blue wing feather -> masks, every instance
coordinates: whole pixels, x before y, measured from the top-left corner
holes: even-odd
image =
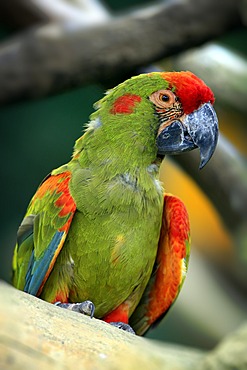
[[[24,291],[35,296],[38,292],[46,275],[50,265],[56,253],[58,247],[65,232],[63,231],[57,231],[53,237],[50,243],[45,251],[43,256],[39,260],[35,260],[34,251],[32,253],[29,263],[28,268],[25,279],[26,282],[24,287]]]
[[[40,186],[30,202],[26,215],[19,228],[17,238],[13,261],[13,283],[15,287],[33,295],[40,296],[47,280],[52,271],[57,258],[64,244],[74,215],[76,211],[76,205],[73,198],[70,193],[69,184],[72,175],[68,170],[60,173],[50,175]]]

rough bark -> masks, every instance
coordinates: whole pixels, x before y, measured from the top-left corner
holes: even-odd
[[[0,284],[0,329],[1,333],[0,366],[6,370],[23,369],[86,369],[151,369],[172,369],[189,369],[193,368],[193,364],[201,358],[201,354],[196,351],[186,351],[182,348],[178,349],[167,347],[162,348],[148,340],[124,332],[101,321],[59,308],[22,292],[16,290],[5,284]]]
[[[28,370],[35,369],[62,369],[66,370],[73,369],[120,369],[137,369],[160,370],[164,369],[177,370],[188,370],[195,369],[202,370],[211,369],[224,370],[233,369],[244,370],[247,363],[246,341],[247,337],[247,325],[224,341],[221,345],[209,354],[196,349],[164,344],[135,336],[122,331],[99,320],[89,318],[76,313],[59,308],[13,288],[2,282],[0,288],[0,368],[7,370],[24,369]]]
[[[237,26],[241,23],[239,14],[238,3],[234,0],[190,0],[186,1],[176,0],[162,3],[138,12],[115,18],[110,22],[86,29],[80,23],[70,24],[53,23],[33,29],[3,44],[0,49],[0,77],[1,83],[0,102],[4,103],[23,98],[29,98],[41,96],[75,86],[79,86],[91,82],[105,82],[122,74],[124,76],[132,73],[136,68],[156,61],[164,57],[204,42],[224,33],[229,29]]]

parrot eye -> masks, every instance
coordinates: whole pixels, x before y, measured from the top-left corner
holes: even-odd
[[[160,99],[164,102],[169,102],[170,98],[167,94],[162,95],[162,93]]]
[[[174,93],[172,91],[168,90],[160,90],[151,94],[149,98],[152,103],[158,108],[168,108],[172,106],[175,102],[176,101],[176,97]]]

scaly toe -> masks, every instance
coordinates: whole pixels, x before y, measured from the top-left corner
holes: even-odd
[[[81,313],[91,317],[91,318],[94,316],[95,308],[94,304],[91,301],[87,300],[79,303],[66,303],[56,302],[55,305],[59,307],[71,310],[75,312]]]
[[[132,334],[135,334],[135,332],[130,325],[127,324],[122,322],[110,322],[109,324],[120,329],[128,332]]]

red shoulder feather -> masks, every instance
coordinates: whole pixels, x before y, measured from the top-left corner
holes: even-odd
[[[145,333],[151,325],[160,320],[167,312],[176,299],[180,291],[186,274],[189,255],[190,240],[189,233],[189,222],[187,210],[180,199],[167,193],[164,198],[164,205],[161,230],[157,256],[152,275],[140,302],[130,319],[130,324],[137,334],[141,335]]]

